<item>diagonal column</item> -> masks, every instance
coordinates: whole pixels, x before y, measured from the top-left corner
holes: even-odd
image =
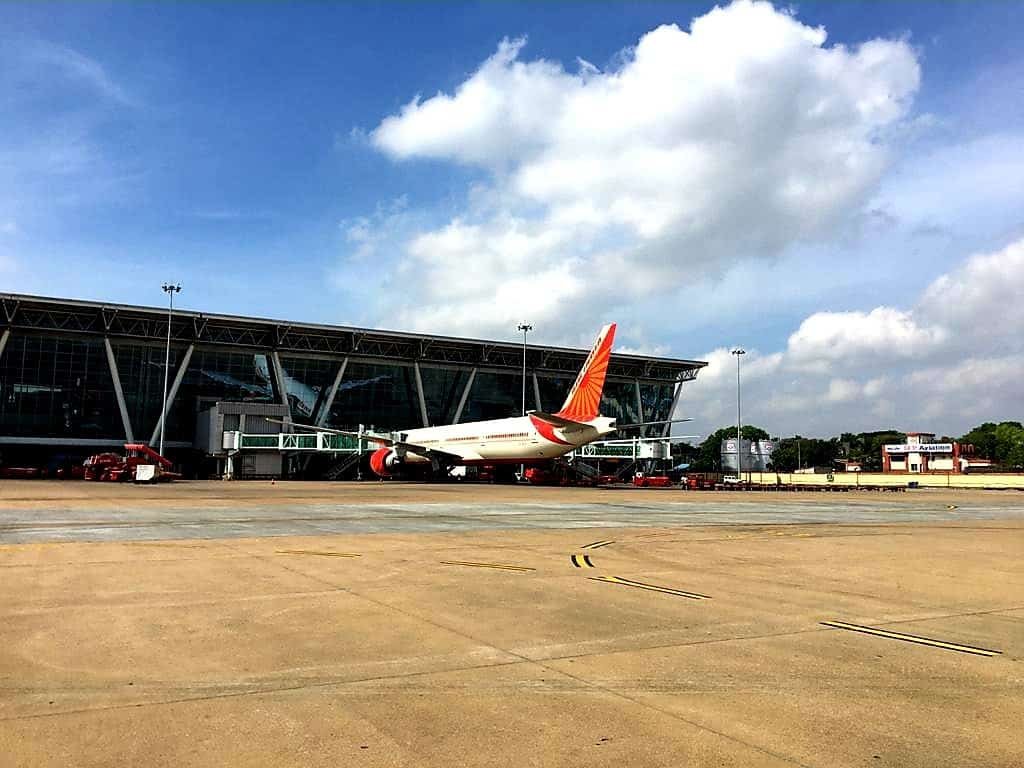
[[[677,405],[680,399],[682,391],[682,382],[677,381],[675,385],[675,390],[669,411],[668,419],[670,420],[674,418]],[[662,435],[664,437],[669,437],[670,435],[672,424],[668,423],[663,426]]]
[[[641,390],[639,379],[634,379],[636,401],[638,417],[638,421],[642,424],[645,420],[645,416],[642,399]],[[640,427],[640,437],[645,437],[648,433],[648,427]]]
[[[466,384],[458,405],[457,410],[453,419],[453,424],[457,424],[460,422],[461,416],[468,398],[477,372],[477,368],[472,368],[469,378]]]
[[[422,424],[423,428],[430,426],[425,401],[421,373],[418,361],[414,361],[414,375],[417,391]]]
[[[288,408],[289,417],[291,417],[291,409],[287,391],[283,367],[277,350],[272,350],[270,356],[270,363],[273,374],[275,386],[277,390],[280,403]]]
[[[319,426],[325,425],[330,416],[331,411],[339,387],[342,381],[349,361],[349,357],[345,357],[342,361],[337,371],[327,397],[323,404],[315,422]]]
[[[115,393],[123,425],[125,436],[127,442],[134,442],[134,437],[118,371],[116,360],[109,337],[104,336],[103,340]]]
[[[169,415],[175,401],[180,386],[187,371],[191,357],[194,351],[194,344],[189,344],[183,357],[168,395],[166,411]],[[157,444],[164,418],[163,411],[148,443],[152,447]]]

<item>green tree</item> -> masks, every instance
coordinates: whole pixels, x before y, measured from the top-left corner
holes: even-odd
[[[692,462],[692,469],[699,471],[712,472],[722,472],[721,453],[721,441],[725,439],[734,439],[736,435],[736,426],[728,427],[723,427],[710,434],[699,447],[699,451]],[[744,425],[741,430],[741,437],[746,440],[769,440],[769,434],[762,428],[751,425]]]
[[[973,445],[977,455],[991,460],[1002,469],[1017,470],[1024,468],[1024,425],[1017,421],[1005,421],[998,424],[987,422],[974,428],[960,438],[959,443]]]
[[[843,454],[843,444],[839,438],[824,439],[806,438],[798,435],[790,438],[785,438],[777,441],[775,449],[772,454],[772,465],[778,472],[790,472],[800,467],[810,467],[819,466],[832,467],[836,459]]]
[[[996,447],[996,437],[995,432],[997,425],[991,422],[986,422],[974,428],[960,438],[961,444],[966,444],[973,445],[978,456],[995,461],[997,452]]]
[[[864,471],[878,472],[882,470],[882,449],[885,444],[900,444],[905,442],[906,437],[904,433],[893,430],[878,431],[853,434],[847,458],[860,460]]]

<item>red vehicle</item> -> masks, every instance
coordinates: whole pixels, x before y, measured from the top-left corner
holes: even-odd
[[[45,476],[45,472],[42,468],[36,467],[2,467],[0,470],[0,477],[4,478],[15,479],[39,478]]]
[[[96,454],[87,458],[83,464],[84,470],[83,479],[95,481],[109,481],[113,482],[135,480],[136,468],[140,465],[155,465],[160,468],[156,479],[167,480],[176,479],[181,476],[168,470],[173,466],[171,461],[159,454],[147,445],[139,443],[127,443],[125,447],[126,455],[122,455],[110,452]]]
[[[556,464],[548,468],[534,467],[526,468],[525,477],[528,482],[533,485],[575,487],[573,486],[588,487],[595,484],[595,479],[577,475],[561,465]]]
[[[671,479],[667,476],[648,476],[638,473],[634,476],[633,483],[634,487],[651,488],[670,488],[673,484]]]

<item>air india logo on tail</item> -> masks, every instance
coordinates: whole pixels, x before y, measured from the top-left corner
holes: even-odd
[[[592,420],[599,415],[600,403],[614,339],[616,325],[612,323],[604,327],[599,335],[562,408],[555,415],[567,419],[584,422]]]

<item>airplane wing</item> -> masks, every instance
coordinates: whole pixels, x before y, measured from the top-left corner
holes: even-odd
[[[539,411],[528,411],[528,414],[553,425],[560,428],[576,426],[580,427],[590,426],[584,422],[575,421],[564,417]],[[620,429],[679,423],[692,421],[692,417],[683,419],[677,419],[653,421],[648,421],[631,424],[617,424],[615,428]]]
[[[694,420],[691,418],[685,418],[683,419],[675,419],[643,422],[630,424],[617,424],[615,428],[619,429],[640,427],[649,426],[670,424],[688,422]]]
[[[316,432],[324,432],[361,438],[384,446],[397,448],[432,460],[436,460],[445,463],[457,462],[466,458],[461,455],[419,445],[368,432],[362,432],[347,430],[341,430],[320,426],[304,424],[265,417],[267,421]]]

